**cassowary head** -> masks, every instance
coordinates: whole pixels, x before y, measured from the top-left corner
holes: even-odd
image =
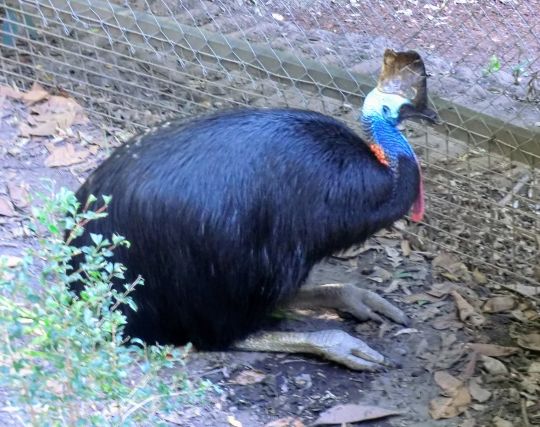
[[[413,149],[407,140],[396,128],[397,124],[407,118],[421,118],[435,123],[439,121],[437,114],[427,106],[427,77],[424,64],[419,54],[415,51],[399,52],[387,49],[384,54],[383,64],[377,87],[370,92],[365,99],[362,111],[362,120],[365,129],[370,138],[370,146],[378,159],[388,165],[397,177],[397,159],[402,155],[418,162]],[[419,221],[423,218],[424,208],[423,186],[420,167],[418,163],[420,178],[418,195],[412,207],[411,218],[415,221]]]
[[[419,54],[414,51],[396,52],[388,48],[384,54],[383,64],[377,87],[368,94],[364,102],[363,111],[363,116],[382,118],[395,125],[407,118],[418,118],[425,119],[433,123],[438,123],[438,115],[427,106],[427,77],[424,64]]]

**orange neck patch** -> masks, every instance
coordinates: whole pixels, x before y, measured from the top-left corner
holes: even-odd
[[[374,143],[373,143],[369,145],[370,150],[372,151],[376,158],[379,162],[380,163],[385,166],[389,166],[389,161],[384,150],[381,146],[381,145]]]

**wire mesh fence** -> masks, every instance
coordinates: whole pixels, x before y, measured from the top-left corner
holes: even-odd
[[[458,0],[421,2],[417,1],[295,0],[135,0],[60,0],[0,1],[2,13],[0,79],[25,88],[35,81],[70,93],[84,104],[98,123],[107,123],[107,133],[137,131],[172,117],[187,116],[218,108],[244,106],[290,106],[317,110],[341,118],[359,130],[357,118],[363,97],[374,86],[384,48],[417,49],[426,61],[432,105],[445,122],[436,128],[407,123],[404,129],[422,159],[427,182],[429,214],[424,224],[412,229],[409,238],[416,249],[428,253],[440,247],[465,257],[471,271],[478,270],[497,283],[530,291],[531,297],[540,296],[540,191],[538,167],[540,155],[540,1],[490,1]]]

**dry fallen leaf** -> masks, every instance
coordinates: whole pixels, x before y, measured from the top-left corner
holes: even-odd
[[[368,243],[358,246],[354,246],[350,248],[343,251],[337,253],[333,255],[335,258],[344,259],[348,259],[355,258],[363,253],[373,249],[378,251],[382,248],[378,245],[374,245]]]
[[[529,401],[538,401],[537,396],[540,396],[540,371],[538,372],[529,373],[529,376],[521,376],[520,387],[524,396],[526,394],[530,395],[527,397]]]
[[[444,371],[439,371],[434,373],[434,380],[439,386],[446,397],[433,399],[430,403],[430,414],[433,419],[452,418],[464,412],[471,402],[471,397],[467,388],[463,383],[463,382]]]
[[[347,404],[345,405],[337,405],[323,412],[319,417],[312,425],[337,424],[351,423],[382,418],[394,415],[398,415],[402,413],[396,410],[381,408],[376,406],[356,404]]]
[[[452,313],[445,316],[438,317],[431,322],[431,327],[437,330],[444,330],[452,328],[453,329],[460,329],[464,326],[462,322],[458,321],[454,313]]]
[[[84,124],[88,120],[81,106],[71,98],[56,95],[54,96],[48,96],[46,100],[34,103],[31,109],[32,115],[28,116],[27,123],[20,124],[20,131],[23,136],[54,136],[60,131],[68,131],[73,124]],[[38,93],[33,93],[33,99],[38,99]]]
[[[420,332],[418,329],[414,328],[405,328],[398,331],[393,335],[394,337],[405,334],[409,334],[420,333]]]
[[[85,149],[77,151],[76,152],[74,144],[68,144],[61,146],[53,146],[51,153],[45,160],[45,165],[49,167],[54,167],[67,166],[79,163],[83,161],[90,153]]]
[[[520,306],[510,312],[513,318],[521,322],[526,323],[534,321],[540,319],[540,313],[534,306],[526,304],[520,304]]]
[[[442,389],[444,395],[450,397],[454,396],[459,388],[463,385],[462,381],[461,381],[450,374],[444,371],[438,371],[434,373],[434,380],[438,386]]]
[[[474,400],[480,403],[483,403],[487,401],[491,398],[491,392],[481,387],[481,386],[476,378],[474,378],[470,380],[469,385],[469,391],[471,395]]]
[[[411,252],[411,247],[409,241],[404,239],[404,240],[401,241],[401,249],[404,257],[409,257],[412,251]]]
[[[465,264],[458,259],[455,255],[443,252],[442,251],[433,261],[433,266],[440,269],[445,270],[439,274],[453,281],[466,280],[470,280],[470,274]]]
[[[487,313],[497,313],[509,311],[515,307],[516,303],[515,299],[510,296],[496,296],[488,299],[482,308],[483,311]]]
[[[7,185],[9,195],[14,205],[19,209],[23,209],[28,206],[29,203],[28,196],[29,198],[28,191],[25,185],[19,184],[13,183],[15,182],[9,181]]]
[[[13,99],[18,99],[20,100],[23,94],[22,92],[9,86],[0,86],[0,98],[5,97]]]
[[[488,372],[492,375],[504,375],[508,374],[508,370],[504,364],[504,363],[492,357],[482,355],[480,359],[483,363],[486,370]]]
[[[461,379],[464,381],[472,378],[472,377],[476,371],[476,368],[478,360],[478,354],[475,352],[471,353],[473,354],[468,355],[468,360],[461,374]]]
[[[493,427],[514,427],[514,424],[511,422],[499,417],[500,416],[495,416],[492,421],[493,423]]]
[[[443,419],[452,418],[464,412],[472,401],[468,389],[462,386],[456,391],[456,395],[454,397],[446,398],[436,398],[430,401],[430,407],[429,411],[430,415],[433,419]]]
[[[17,214],[11,202],[8,198],[4,196],[0,196],[0,216],[4,216],[11,217],[18,215]]]
[[[47,381],[46,379],[46,384],[47,392],[49,392],[59,397],[60,399],[63,394],[64,389],[64,385],[61,381],[49,379]]]
[[[520,350],[516,347],[510,347],[497,345],[493,344],[475,343],[467,343],[465,347],[471,349],[479,354],[491,357],[501,357],[508,356],[514,354]]]
[[[488,282],[487,278],[484,273],[481,272],[477,269],[476,269],[472,272],[472,276],[475,282],[480,285],[487,284]]]
[[[519,346],[527,349],[540,352],[540,334],[536,333],[532,333],[532,334],[525,335],[518,337],[517,341]]]
[[[62,119],[62,115],[66,115],[66,117],[70,117],[74,114],[75,116],[72,123],[68,124],[82,124],[86,123],[88,119],[84,113],[83,107],[77,103],[74,99],[67,97],[54,95],[50,97],[48,100],[37,105],[32,108],[32,112],[35,114],[48,116],[51,115],[59,115]]]
[[[297,418],[289,417],[285,417],[287,418],[282,418],[268,423],[263,427],[305,427],[304,423],[299,419]]]
[[[368,278],[378,283],[382,283],[386,281],[390,280],[393,278],[393,274],[389,271],[375,265],[374,270],[374,271]]]
[[[414,303],[423,302],[436,302],[440,300],[439,298],[429,295],[426,293],[418,293],[416,294],[408,295],[402,299],[407,303],[411,303],[410,304]]]
[[[540,296],[540,287],[531,285],[515,284],[517,285],[504,285],[505,288],[509,289],[518,293],[526,297]]]
[[[432,303],[428,305],[423,306],[416,317],[418,321],[422,322],[426,322],[431,319],[437,316],[441,311],[441,305],[445,305],[440,302],[436,303]]]
[[[266,376],[263,372],[252,370],[244,370],[238,374],[235,378],[231,380],[231,383],[241,385],[248,385],[258,383],[264,380]]]
[[[402,259],[400,255],[398,250],[394,248],[387,244],[387,245],[384,246],[384,252],[385,250],[387,256],[391,261],[392,262],[401,262]]]
[[[461,296],[457,291],[453,290],[451,294],[454,298],[457,307],[460,320],[467,321],[474,326],[480,326],[485,322],[485,318],[480,314],[475,311],[474,307]]]
[[[167,425],[176,425],[181,426],[190,425],[185,421],[200,417],[202,413],[201,407],[190,407],[184,409],[180,412],[160,413],[160,418],[164,421],[168,423]]]
[[[4,255],[0,257],[0,265],[4,265],[9,268],[15,267],[21,263],[22,262],[22,258],[14,256],[8,255]]]
[[[533,374],[540,374],[540,362],[532,362],[527,371],[528,373]]]
[[[432,295],[438,298],[440,298],[449,294],[455,287],[456,286],[451,283],[447,282],[443,282],[441,283],[437,283],[433,284],[431,288],[425,292],[429,294],[430,295]]]
[[[0,86],[0,97],[5,96],[9,98],[16,99],[26,102],[28,104],[33,104],[43,100],[49,96],[49,93],[44,89],[43,89],[39,83],[35,82],[32,87],[28,92],[22,92],[18,89],[14,89],[8,86]]]
[[[50,95],[39,83],[35,82],[31,88],[28,92],[24,93],[19,98],[24,101],[26,104],[30,105],[36,103],[45,99]]]
[[[227,417],[227,420],[230,425],[234,427],[242,427],[242,423],[233,416],[231,415]]]
[[[20,129],[21,135],[25,137],[34,136],[43,136],[43,137],[55,135],[57,130],[57,125],[56,120],[52,119],[47,121],[40,123],[32,127],[25,123],[21,124]]]

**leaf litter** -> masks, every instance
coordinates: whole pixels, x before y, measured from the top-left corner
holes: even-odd
[[[28,185],[21,183],[16,183],[10,180],[7,184],[8,193],[10,197],[11,201],[15,207],[21,210],[25,209],[29,205],[29,200]]]
[[[22,92],[17,89],[6,86],[0,86],[0,96],[5,96],[12,99],[22,101],[27,105],[29,112],[26,122],[20,123],[20,132],[22,136],[28,137],[33,136],[50,137],[66,131],[72,126],[78,124],[84,124],[88,123],[88,119],[82,107],[73,99],[68,97],[57,95],[52,95],[36,82],[28,92]]]
[[[342,425],[348,423],[352,423],[384,418],[394,415],[400,415],[401,411],[374,406],[358,404],[347,404],[345,405],[337,405],[325,411],[313,422],[312,426],[327,425]]]

